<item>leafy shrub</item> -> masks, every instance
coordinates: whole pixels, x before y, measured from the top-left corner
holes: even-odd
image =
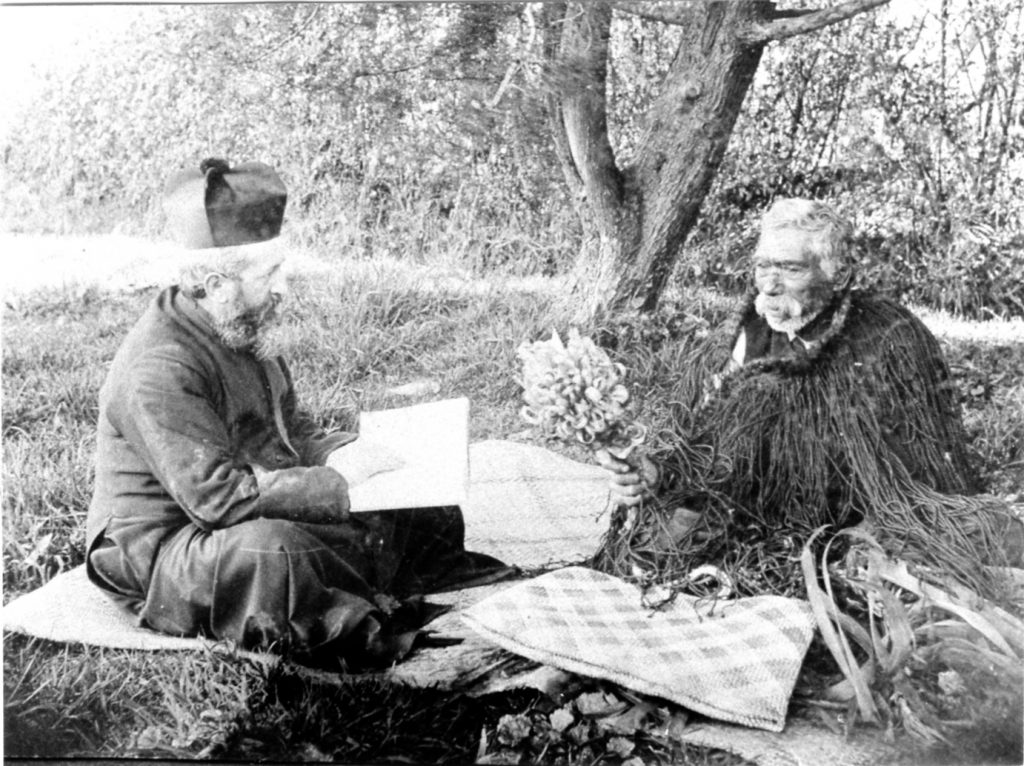
[[[14,183],[5,184],[1,200],[8,226],[17,231],[158,233],[163,227],[159,199],[163,181],[171,171],[214,155],[236,162],[258,158],[276,166],[290,190],[289,220],[304,242],[377,256],[388,247],[387,255],[421,261],[425,251],[449,247],[479,268],[524,273],[561,269],[572,250],[565,237],[578,229],[538,118],[541,97],[521,88],[498,90],[506,69],[501,55],[515,43],[517,10],[466,22],[478,9],[442,5],[324,5],[155,8],[137,12],[138,21],[128,33],[67,78],[53,76],[34,104],[17,118],[3,148],[3,167]],[[496,53],[485,44],[498,36]]]
[[[738,288],[754,241],[758,216],[778,196],[804,196],[828,201],[857,226],[861,282],[883,288],[905,300],[975,317],[1024,316],[1024,283],[1018,278],[1024,263],[1024,208],[1020,201],[1024,136],[1016,122],[1020,105],[1016,85],[1024,64],[1024,3],[950,1],[943,12],[900,17],[885,12],[869,13],[805,38],[802,45],[768,49],[699,224],[680,262],[680,278],[729,289]]]

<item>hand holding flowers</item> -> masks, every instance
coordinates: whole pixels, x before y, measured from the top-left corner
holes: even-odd
[[[624,384],[625,368],[611,360],[592,340],[571,329],[565,344],[556,332],[549,340],[522,344],[517,351],[523,363],[524,406],[521,411],[523,418],[548,436],[586,445],[593,449],[598,462],[612,474],[610,485],[615,506],[637,506],[657,483],[659,471],[648,458],[634,454],[634,449],[646,438],[646,429],[631,418],[627,411],[630,395]]]
[[[611,474],[609,488],[611,495],[610,502],[615,507],[633,508],[652,495],[658,485],[660,477],[659,469],[647,456],[640,454],[633,455],[630,462],[616,456],[606,449],[597,449],[595,454],[598,464]]]

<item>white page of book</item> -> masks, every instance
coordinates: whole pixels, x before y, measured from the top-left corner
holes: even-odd
[[[352,512],[465,504],[468,492],[469,472],[468,442],[469,402],[468,398],[458,398],[393,409],[361,413],[359,420],[359,439],[341,449],[350,455],[354,463],[362,463],[362,468],[352,472],[370,476],[349,487]]]

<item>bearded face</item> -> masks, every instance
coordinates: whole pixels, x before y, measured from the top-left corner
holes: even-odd
[[[214,329],[225,346],[237,351],[246,351],[254,353],[261,358],[269,358],[277,355],[272,340],[282,317],[278,310],[281,300],[279,296],[271,295],[259,306],[246,306],[239,301],[223,304],[212,312]]]
[[[758,294],[755,299],[755,309],[774,330],[793,333],[804,327],[828,304],[832,294],[832,282],[822,270],[818,257],[814,254],[809,233],[795,230],[778,229],[763,232],[754,257],[754,276]]]
[[[282,273],[283,255],[274,251],[269,255],[253,258],[234,276],[216,275],[205,305],[212,318],[213,326],[224,345],[234,350],[251,352],[262,358],[277,356],[280,343],[278,330],[281,317],[278,309],[287,291],[286,281]]]

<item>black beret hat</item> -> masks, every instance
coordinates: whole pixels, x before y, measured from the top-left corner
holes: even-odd
[[[232,168],[222,159],[204,159],[198,169],[178,171],[167,182],[164,192],[164,206],[171,235],[184,247],[192,249],[241,245],[267,241],[279,236],[287,198],[286,188],[277,173],[268,165],[257,162],[244,163]]]

